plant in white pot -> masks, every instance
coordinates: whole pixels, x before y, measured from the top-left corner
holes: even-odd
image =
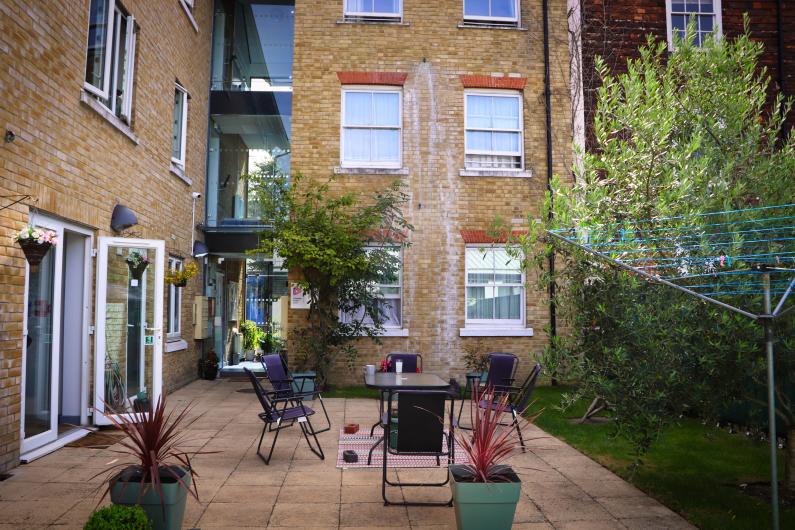
[[[456,439],[469,459],[470,464],[453,464],[448,467],[458,530],[470,530],[483,529],[498,530],[511,528],[521,489],[521,482],[514,469],[504,463],[511,455],[517,452],[520,444],[514,427],[510,424],[501,424],[502,415],[509,410],[509,394],[495,391],[491,387],[479,392],[475,387],[471,404],[473,423],[471,432],[456,431]]]
[[[140,505],[151,521],[154,530],[181,529],[188,494],[199,500],[195,479],[197,475],[191,464],[191,454],[180,447],[186,440],[187,419],[191,407],[187,406],[179,412],[166,412],[166,399],[161,396],[154,408],[150,411],[114,415],[112,410],[104,413],[114,426],[128,435],[118,443],[124,448],[116,452],[134,457],[134,463],[123,462],[113,466],[105,495],[109,493],[113,504]],[[193,452],[192,454],[208,454],[205,452]]]

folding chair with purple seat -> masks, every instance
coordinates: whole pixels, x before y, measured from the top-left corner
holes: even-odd
[[[318,397],[327,422],[327,427],[314,432],[321,433],[330,430],[331,425],[329,416],[325,407],[322,396],[319,391],[307,392],[304,391],[304,380],[308,379],[312,379],[316,376],[304,375],[295,378],[288,372],[285,361],[281,355],[277,354],[269,354],[263,356],[261,362],[266,375],[278,397],[291,397],[295,398],[296,394],[301,394],[305,396]],[[301,381],[297,383],[298,389],[297,393],[294,389],[293,384],[294,381]]]
[[[529,405],[537,379],[542,369],[540,364],[536,363],[531,371],[523,383],[520,387],[508,387],[503,389],[511,394],[510,395],[506,411],[511,413],[513,421],[509,424],[500,424],[515,428],[519,437],[523,453],[525,450],[525,445],[519,424],[519,417]],[[490,408],[495,411],[498,403],[481,400],[477,405],[483,409]]]
[[[482,385],[493,388],[496,392],[501,393],[508,392],[514,383],[515,379],[515,374],[518,367],[518,359],[515,354],[499,352],[492,352],[487,355],[489,362],[489,366],[485,382],[480,380],[480,375],[471,376],[467,374],[467,388],[471,393],[474,388]],[[462,398],[458,414],[459,429],[472,430],[460,424],[460,419],[463,409],[464,400]]]
[[[325,457],[317,436],[318,432],[313,429],[310,417],[316,413],[312,408],[305,406],[302,400],[303,394],[296,394],[289,396],[279,397],[277,391],[267,393],[257,378],[249,369],[243,368],[249,378],[263,410],[258,416],[264,423],[257,449],[257,454],[267,465],[271,459],[280,431],[285,428],[293,426],[297,422],[311,451],[323,461]],[[267,457],[261,454],[260,450],[266,431],[275,432],[270,450]],[[310,434],[314,438],[315,446],[309,439]]]
[[[400,353],[397,352],[386,355],[386,371],[395,373],[396,369],[395,362],[402,361],[402,372],[422,373],[422,355],[418,353]],[[381,393],[379,397],[379,406],[383,416],[383,407],[385,399],[385,393]],[[372,425],[370,435],[373,438],[375,428],[382,423],[379,421]]]

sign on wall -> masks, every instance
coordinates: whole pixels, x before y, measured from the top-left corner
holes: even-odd
[[[293,282],[290,289],[290,305],[291,309],[309,309],[311,300],[309,295],[297,284]]]

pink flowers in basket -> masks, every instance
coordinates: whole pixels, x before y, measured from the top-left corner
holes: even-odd
[[[27,242],[41,244],[49,244],[50,246],[54,246],[58,244],[58,239],[55,231],[38,228],[31,225],[26,225],[14,238],[15,242]]]

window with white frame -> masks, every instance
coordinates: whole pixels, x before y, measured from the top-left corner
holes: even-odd
[[[342,94],[341,162],[343,166],[354,167],[375,167],[398,168],[401,163],[402,109],[401,90],[392,88],[344,88]]]
[[[105,105],[110,111],[123,120],[130,124],[132,113],[132,103],[136,38],[136,26],[134,17],[128,14],[120,3],[113,0],[91,0],[90,5],[86,67],[84,88]]]
[[[701,46],[709,35],[719,36],[721,32],[721,13],[720,0],[666,0],[668,35],[669,46],[673,47],[675,37],[684,40],[688,24],[694,23],[695,37],[694,44]]]
[[[467,247],[465,259],[466,305],[466,316],[465,321],[467,326],[487,325],[494,327],[524,327],[524,278],[520,261],[510,255],[504,247],[482,248],[478,247]]]
[[[344,0],[344,17],[347,19],[361,19],[377,21],[399,21],[402,17],[402,0]]]
[[[168,297],[167,328],[167,338],[179,338],[181,333],[181,315],[182,287],[172,284],[168,284],[167,299]],[[184,265],[181,259],[173,257],[169,257],[168,262],[169,269],[172,271],[178,271],[182,270]]]
[[[519,0],[464,0],[464,20],[479,23],[506,25],[513,25],[518,24],[519,18]]]
[[[522,101],[521,93],[506,91],[467,91],[465,95],[465,164],[467,169],[523,169],[523,136]]]
[[[181,167],[185,167],[187,126],[188,104],[188,96],[186,90],[177,83],[175,86],[173,116],[172,141],[172,161]]]
[[[402,266],[401,251],[397,246],[384,249],[389,255],[387,264],[393,264],[394,268],[385,272],[377,284],[373,286],[379,295],[377,305],[380,312],[383,327],[387,329],[399,329],[402,325]],[[341,316],[342,322],[348,322],[361,320],[365,325],[373,325],[373,320],[365,312],[364,306],[355,311]],[[367,249],[369,253],[374,249]]]

